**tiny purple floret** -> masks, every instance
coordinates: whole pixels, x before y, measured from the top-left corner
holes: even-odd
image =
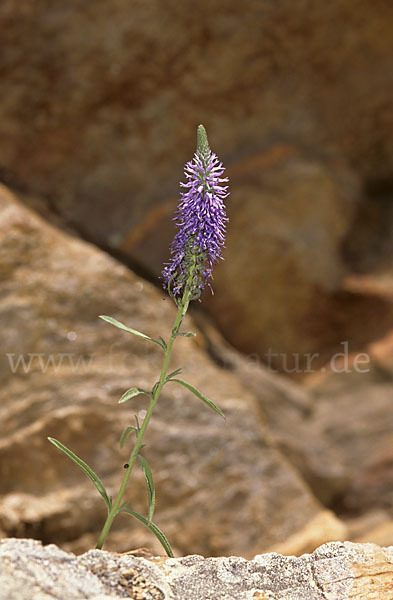
[[[176,223],[178,230],[171,245],[171,261],[164,266],[163,274],[164,286],[172,296],[176,297],[183,293],[186,282],[189,281],[191,294],[194,298],[198,298],[206,283],[211,287],[208,281],[212,276],[213,266],[222,256],[222,250],[224,246],[226,225],[227,220],[224,199],[229,195],[227,181],[228,177],[222,177],[225,169],[215,154],[208,147],[206,137],[206,145],[203,151],[198,149],[192,160],[185,164],[185,171],[186,183],[179,184],[187,190],[182,193],[174,219]],[[193,276],[190,285],[190,275],[192,271]]]

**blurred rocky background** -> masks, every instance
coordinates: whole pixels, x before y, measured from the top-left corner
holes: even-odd
[[[196,125],[204,122],[213,149],[226,164],[231,184],[226,260],[215,270],[214,297],[207,293],[188,320],[199,336],[178,343],[173,366],[184,364],[188,378],[225,410],[226,424],[182,390],[167,388],[151,429],[146,454],[154,466],[158,491],[157,519],[179,553],[250,555],[272,549],[293,553],[312,550],[323,541],[345,539],[393,544],[393,56],[393,5],[387,0],[333,0],[329,3],[247,0],[243,3],[103,0],[94,1],[3,0],[0,6],[1,43],[0,64],[0,318],[2,338],[0,361],[0,530],[4,536],[32,536],[78,552],[93,546],[105,511],[90,482],[46,441],[48,434],[61,440],[91,464],[114,492],[128,454],[116,442],[134,414],[145,407],[140,398],[119,408],[117,398],[131,385],[149,385],[156,376],[161,359],[155,350],[97,320],[97,314],[110,314],[151,335],[167,334],[174,313],[169,300],[163,302],[158,278],[173,234],[172,214],[176,206],[183,165],[194,153]],[[116,551],[146,545],[158,551],[151,536],[134,523],[120,520],[107,545]],[[143,511],[145,496],[143,477],[138,474],[129,493],[137,510]]]

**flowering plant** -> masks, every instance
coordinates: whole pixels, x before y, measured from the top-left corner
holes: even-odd
[[[121,397],[118,403],[122,403],[140,394],[146,395],[149,399],[149,405],[142,424],[135,415],[135,425],[126,427],[120,439],[121,448],[131,433],[135,434],[136,440],[125,467],[125,471],[119,491],[114,500],[107,492],[99,477],[86,463],[55,438],[48,438],[50,442],[75,462],[92,481],[103,498],[107,508],[108,514],[96,547],[101,550],[114,519],[120,513],[125,513],[137,519],[155,534],[169,556],[173,556],[169,542],[163,533],[152,521],[155,505],[155,489],[150,465],[141,453],[145,433],[162,389],[169,381],[183,386],[221,416],[225,416],[218,407],[190,384],[177,377],[181,369],[168,373],[172,347],[177,336],[191,337],[195,333],[179,331],[190,302],[200,298],[201,293],[206,284],[212,289],[209,281],[212,277],[213,266],[222,256],[227,218],[223,199],[228,195],[227,177],[223,177],[224,167],[215,154],[211,152],[204,126],[199,124],[197,132],[197,149],[193,159],[185,165],[186,182],[180,184],[186,191],[182,192],[175,219],[178,230],[171,246],[171,259],[164,267],[162,276],[165,288],[177,306],[177,312],[169,340],[165,341],[163,337],[153,338],[129,327],[111,317],[105,316],[99,317],[111,324],[134,335],[158,345],[164,353],[163,364],[159,378],[150,390],[132,386]],[[148,513],[147,517],[126,508],[128,501],[122,501],[132,469],[137,459],[146,479],[148,495]]]

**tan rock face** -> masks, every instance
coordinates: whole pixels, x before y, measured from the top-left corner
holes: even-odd
[[[97,1],[93,10],[73,0],[66,9],[59,3],[42,2],[38,5],[25,0],[3,3],[0,15],[3,37],[2,67],[4,92],[1,110],[1,151],[6,169],[33,190],[57,196],[58,205],[90,230],[109,237],[121,217],[126,219],[125,227],[140,220],[140,207],[157,198],[172,194],[180,163],[193,147],[188,135],[198,120],[212,125],[217,149],[230,155],[242,152],[241,147],[262,147],[267,139],[295,139],[321,149],[321,144],[340,149],[361,171],[380,178],[389,173],[392,166],[391,80],[391,6],[358,0],[355,12],[343,0],[291,10],[291,1],[283,0],[273,5],[248,0],[241,7],[235,3],[222,8],[221,3],[204,0],[191,16],[187,6],[171,0],[165,6],[135,1],[131,15],[126,0],[114,2]],[[125,198],[138,199],[132,214]],[[89,202],[94,200],[97,212],[92,216]],[[101,209],[111,216],[103,222]]]
[[[393,441],[392,429],[393,425],[390,408],[393,388],[391,381],[362,381],[359,375],[359,382],[352,382],[352,388],[332,391],[321,395],[316,404],[314,416],[314,427],[324,432],[339,455],[341,465],[348,476],[347,484],[339,495],[340,501],[340,510],[344,513],[363,514],[368,511],[379,508],[391,511],[393,497],[391,484],[393,471],[392,445]]]
[[[308,381],[312,386],[305,388],[260,368],[259,362],[241,357],[225,343],[202,315],[198,315],[198,321],[210,345],[210,351],[221,363],[231,369],[242,381],[243,385],[255,395],[263,412],[270,432],[279,449],[298,470],[323,504],[333,510],[348,526],[347,539],[389,545],[393,543],[392,528],[392,434],[391,409],[392,387],[390,334],[386,334],[386,339],[366,349],[369,359],[364,372],[355,371],[356,357],[353,353],[348,356],[348,364],[336,362],[342,372],[327,371]],[[293,540],[301,548],[300,538],[307,540],[317,530],[322,531],[324,516],[320,515],[301,535],[285,541],[284,546],[277,545],[280,552],[291,553]]]
[[[349,173],[332,173],[331,167],[293,155],[266,170],[251,164],[248,173],[249,181],[244,181],[231,199],[229,205],[230,224],[224,261],[215,272],[215,286],[219,292],[213,296],[206,296],[208,308],[221,329],[235,346],[248,354],[255,352],[273,368],[291,374],[301,373],[308,368],[306,354],[321,348],[331,348],[342,339],[342,328],[332,328],[328,322],[334,303],[333,296],[340,290],[344,267],[339,251],[340,244],[350,227],[355,206],[354,197],[354,182]],[[311,367],[320,366],[323,360],[321,356],[311,362]]]
[[[3,355],[1,359],[1,419],[3,436],[0,445],[0,528],[7,536],[32,536],[82,551],[95,544],[106,510],[95,489],[75,465],[47,442],[47,436],[56,437],[95,468],[112,494],[118,489],[129,450],[119,449],[118,441],[123,430],[147,405],[141,397],[119,407],[117,400],[125,389],[134,385],[151,386],[158,375],[162,358],[159,350],[98,320],[98,314],[109,314],[150,335],[168,335],[174,316],[174,307],[153,288],[105,254],[52,228],[17,202],[3,187],[0,196],[0,252],[2,300],[0,310]],[[166,387],[148,432],[145,453],[153,468],[157,490],[156,519],[180,554],[189,550],[205,554],[254,553],[282,542],[305,529],[323,511],[305,483],[279,451],[267,431],[263,413],[252,391],[245,388],[239,376],[215,365],[205,352],[203,336],[182,340],[175,344],[173,368],[183,365],[184,377],[214,400],[226,412],[225,422],[182,388]],[[145,545],[158,549],[149,533],[125,518],[118,520],[107,546],[121,551]],[[129,505],[140,512],[146,513],[146,493],[142,474],[136,470],[128,491]],[[336,537],[338,524],[333,518],[329,534],[322,527],[318,542]],[[185,328],[192,329],[196,325],[188,319]],[[277,387],[277,397],[283,397],[283,390]],[[270,398],[275,391],[270,382]]]
[[[3,2],[0,10],[3,50],[0,59],[3,92],[0,107],[0,148],[2,178],[23,190],[46,197],[42,211],[54,210],[65,226],[73,226],[88,239],[121,252],[132,263],[157,275],[166,256],[172,232],[170,220],[176,201],[182,165],[194,152],[193,130],[203,120],[211,135],[212,145],[230,169],[232,195],[228,201],[231,219],[226,262],[216,274],[216,295],[209,308],[228,339],[243,351],[264,356],[266,352],[331,354],[355,327],[355,341],[360,347],[381,336],[381,321],[393,319],[385,301],[347,293],[340,282],[345,268],[341,255],[342,246],[355,265],[370,264],[369,254],[389,254],[392,231],[390,199],[393,148],[391,59],[393,47],[391,32],[392,6],[388,3],[359,0],[349,9],[345,0],[303,5],[294,12],[291,0],[271,3],[249,0],[241,4],[202,0],[191,13],[187,5],[173,0],[153,5],[137,0],[130,13],[128,0],[96,0],[94,10],[74,0],[66,3]],[[285,361],[275,359],[275,366],[283,370],[297,366],[291,355]],[[366,331],[358,325],[378,314]]]

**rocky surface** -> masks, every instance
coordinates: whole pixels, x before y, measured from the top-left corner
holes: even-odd
[[[390,377],[374,367],[372,373],[350,378],[345,382],[342,377],[334,383],[334,375],[330,382],[315,389],[316,396],[313,414],[313,426],[316,431],[321,431],[340,456],[340,465],[347,477],[347,482],[337,495],[338,509],[344,514],[362,514],[378,509],[391,511],[393,499],[392,490],[393,464],[392,446],[393,442],[393,423],[391,412],[393,385]]]
[[[199,121],[205,121],[214,136],[217,150],[236,160],[249,152],[253,155],[280,140],[284,142],[265,163],[292,153],[295,139],[297,147],[319,149],[318,155],[337,152],[365,177],[381,180],[390,175],[392,167],[392,126],[389,110],[392,96],[391,63],[392,41],[390,31],[392,8],[388,3],[356,0],[356,10],[349,10],[345,0],[335,0],[326,5],[306,4],[293,11],[290,0],[271,3],[248,0],[241,7],[233,2],[223,7],[217,0],[200,2],[196,13],[190,15],[187,7],[172,0],[165,4],[136,1],[131,14],[127,0],[96,1],[94,10],[73,0],[65,8],[60,2],[2,2],[0,21],[4,33],[2,58],[1,151],[4,172],[35,192],[50,196],[62,213],[108,241],[137,223],[150,204],[158,200],[162,206],[176,191],[179,168],[194,145],[189,133]],[[97,208],[92,215],[91,202]]]
[[[328,367],[310,376],[307,387],[295,384],[261,368],[258,356],[247,358],[240,356],[222,338],[204,315],[197,313],[197,320],[208,342],[209,351],[220,363],[233,371],[256,397],[265,417],[269,429],[279,449],[296,468],[323,504],[334,510],[347,525],[347,538],[356,541],[372,541],[382,545],[393,545],[392,512],[392,438],[393,424],[391,420],[393,348],[390,331],[378,342],[366,348],[367,364],[364,371],[355,370],[356,353],[349,353],[347,358],[336,359],[337,372]],[[380,290],[388,297],[391,285],[385,277],[380,283]],[[298,553],[287,540],[285,550],[278,545],[278,551]],[[376,290],[378,281],[375,277],[370,283],[368,278],[369,285]]]
[[[128,597],[137,600],[231,600],[347,600],[359,598],[366,600],[392,600],[393,550],[372,544],[330,543],[320,547],[313,553],[296,558],[273,553],[256,555],[253,561],[234,556],[223,558],[204,558],[195,554],[176,559],[167,559],[145,555],[145,558],[125,554],[121,555],[102,551],[92,550],[78,557],[63,551],[54,545],[44,546],[34,540],[0,540],[0,600],[74,600],[80,598],[99,600]]]
[[[118,487],[129,450],[119,448],[118,441],[124,429],[147,406],[142,397],[118,406],[119,396],[132,385],[151,386],[158,375],[161,363],[160,350],[97,319],[98,314],[109,314],[150,335],[168,335],[176,310],[157,290],[104,253],[53,228],[20,204],[4,187],[0,192],[0,251],[2,355],[0,362],[1,394],[0,415],[2,426],[0,445],[0,528],[4,535],[20,537],[30,536],[80,552],[94,546],[105,515],[105,507],[94,487],[75,465],[47,442],[47,435],[57,438],[95,468],[112,494]],[[192,551],[206,555],[240,554],[247,556],[290,542],[291,551],[306,551],[327,540],[345,539],[346,527],[317,500],[297,469],[281,451],[266,413],[255,394],[236,373],[218,366],[208,355],[208,340],[200,333],[195,339],[182,338],[174,345],[173,368],[184,366],[184,377],[214,400],[225,412],[226,422],[184,390],[167,386],[149,428],[145,453],[153,468],[157,490],[156,519],[179,555]],[[118,520],[108,540],[108,549],[125,550],[144,545],[160,550],[149,532],[123,517]],[[307,404],[295,387],[265,375],[266,407],[277,399],[282,411],[295,412],[298,421]],[[322,436],[314,448],[321,461],[321,478],[336,485],[341,473],[327,466],[334,461]],[[135,470],[128,494],[131,508],[146,513],[146,492],[142,474]],[[313,459],[305,470],[318,476],[318,459]],[[184,327],[192,330],[197,324],[188,319]],[[305,457],[305,442],[298,449]]]
[[[0,105],[0,178],[26,193],[26,199],[85,237],[122,254],[132,265],[156,275],[167,256],[172,231],[170,220],[176,201],[181,168],[193,151],[195,124],[205,122],[214,148],[229,168],[232,194],[228,201],[231,220],[226,260],[216,272],[216,295],[205,302],[226,337],[239,349],[264,356],[267,351],[299,354],[320,352],[319,368],[344,339],[351,339],[354,347],[362,348],[393,324],[391,303],[377,295],[345,290],[344,271],[391,268],[392,241],[392,110],[393,86],[391,72],[393,10],[391,2],[356,0],[349,8],[347,0],[305,3],[294,9],[291,0],[230,2],[203,0],[191,14],[186,4],[170,0],[166,3],[135,1],[131,12],[127,0],[95,0],[94,9],[76,0],[67,3],[6,0],[0,6],[2,98]],[[273,365],[283,371],[295,367],[291,356],[285,365],[277,358]]]
[[[309,390],[265,368],[257,356],[245,357],[231,347],[223,338],[205,315],[201,312],[196,312],[195,318],[205,338],[208,351],[219,364],[237,375],[243,386],[251,392],[256,398],[274,442],[287,459],[294,465],[324,505],[328,505],[333,499],[347,488],[350,473],[341,453],[342,448],[332,443],[329,426],[328,402],[326,403],[325,420],[315,416],[319,406],[315,399],[317,392]]]

